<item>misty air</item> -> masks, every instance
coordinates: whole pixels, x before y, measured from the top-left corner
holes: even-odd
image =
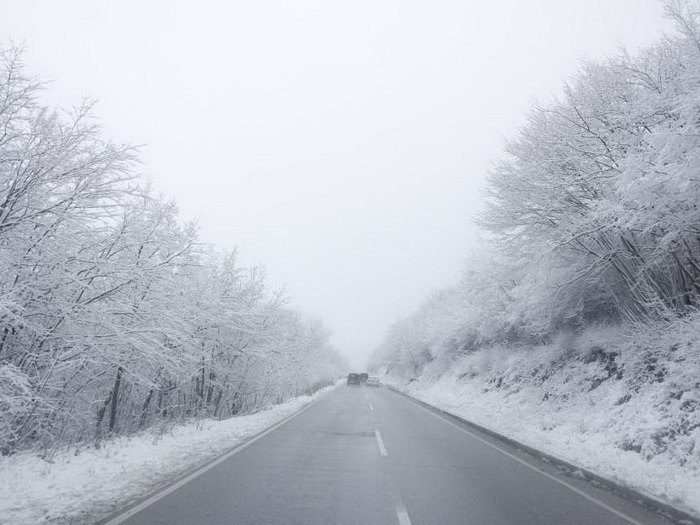
[[[185,525],[253,524],[448,525],[700,524],[700,25],[700,0],[368,1],[304,0],[208,1],[120,0],[0,0],[0,525],[70,524]]]

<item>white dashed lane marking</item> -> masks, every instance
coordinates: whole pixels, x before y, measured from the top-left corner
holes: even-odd
[[[373,411],[374,409],[373,405],[370,401],[368,404],[370,411]]]
[[[380,432],[379,430],[375,430],[375,435],[380,453],[381,456],[386,456],[388,455]]]
[[[411,525],[410,518],[406,509],[402,504],[396,506],[396,511],[397,517],[400,525]]]

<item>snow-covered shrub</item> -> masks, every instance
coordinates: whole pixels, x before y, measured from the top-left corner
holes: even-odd
[[[32,395],[33,390],[29,377],[16,366],[9,364],[0,365],[0,443],[4,444],[4,448],[0,448],[0,453],[8,453],[11,449],[11,445],[17,440],[19,431],[17,427],[18,423],[26,421],[30,414],[33,406]]]

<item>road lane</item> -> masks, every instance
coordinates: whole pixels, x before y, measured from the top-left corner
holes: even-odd
[[[127,520],[127,524],[290,524],[325,524],[394,523],[396,519],[391,481],[379,460],[380,456],[375,437],[375,422],[367,406],[364,388],[342,388],[221,464]]]
[[[545,475],[472,436],[454,424],[389,390],[360,387],[341,387],[335,392],[223,462],[123,522],[129,524],[396,524],[476,524],[480,525],[533,524],[665,524],[669,522],[617,497],[592,490],[592,496],[584,497],[579,493],[587,487],[570,488],[558,481],[556,471]]]

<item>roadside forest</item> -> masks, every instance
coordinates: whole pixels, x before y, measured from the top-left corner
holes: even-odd
[[[506,144],[505,153],[488,175],[485,208],[477,219],[486,237],[480,250],[466,261],[461,281],[452,288],[434,293],[417,313],[392,327],[376,361],[416,368],[442,354],[465,352],[479,346],[501,341],[539,342],[567,330],[577,330],[596,323],[669,323],[695,314],[700,303],[700,30],[700,2],[668,1],[665,10],[676,22],[678,33],[633,56],[623,51],[604,62],[585,62],[557,100],[533,108],[518,136]]]
[[[0,47],[0,452],[5,455],[30,449],[48,453],[60,445],[81,443],[98,446],[103,439],[193,418],[224,418],[254,410],[324,386],[336,379],[343,362],[329,344],[329,334],[319,321],[308,319],[288,306],[284,294],[267,290],[263,270],[239,266],[235,255],[200,242],[195,225],[182,223],[176,205],[156,195],[137,174],[138,154],[134,148],[107,140],[94,117],[91,102],[70,110],[46,107],[39,100],[45,85],[26,71],[20,49]]]
[[[431,391],[444,402],[464,409],[463,413],[497,428],[511,428],[513,436],[533,431],[537,447],[562,428],[562,447],[574,451],[573,441],[580,440],[578,457],[587,462],[610,446],[608,474],[620,476],[619,453],[628,452],[648,462],[667,460],[656,479],[669,480],[680,468],[700,474],[700,250],[700,1],[671,0],[664,3],[667,15],[675,24],[675,33],[663,36],[657,44],[635,53],[620,51],[601,61],[586,61],[553,100],[533,107],[526,122],[487,175],[486,203],[477,220],[483,232],[483,246],[466,261],[460,282],[450,288],[433,293],[416,312],[393,325],[373,357],[373,368],[382,369],[417,393]],[[639,482],[639,472],[628,477]]]

